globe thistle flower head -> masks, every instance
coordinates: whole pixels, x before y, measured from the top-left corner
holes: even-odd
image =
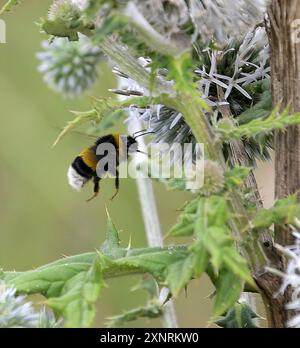
[[[231,108],[232,113],[237,116],[250,107],[256,97],[255,90],[251,89],[251,84],[256,83],[265,79],[269,79],[270,68],[269,63],[268,46],[266,34],[264,28],[258,28],[254,31],[251,31],[247,33],[243,40],[230,39],[222,49],[208,48],[201,49],[202,44],[198,43],[197,52],[198,56],[195,60],[199,67],[195,72],[197,77],[196,79],[204,98],[209,99],[213,102],[216,100],[228,102]]]
[[[211,108],[213,112],[206,114],[207,119],[213,126],[229,115],[234,124],[245,124],[257,116],[250,113],[251,109],[261,102],[269,88],[269,75],[270,71],[268,45],[265,30],[259,27],[253,31],[248,32],[243,39],[229,39],[223,48],[209,47],[200,42],[195,44],[194,59],[194,65],[199,67],[195,70],[195,81],[199,89],[199,94]],[[150,130],[154,133],[152,143],[166,143],[170,145],[177,143],[182,145],[189,143],[195,145],[196,141],[189,126],[185,122],[183,115],[175,110],[162,105],[155,105],[145,109],[136,108],[135,112],[129,111],[129,119],[136,116]],[[272,146],[271,135],[263,135],[256,138],[243,139],[246,154],[248,158],[249,165],[255,165],[256,158],[263,159],[269,159],[268,149]],[[125,83],[120,83],[121,89],[113,91],[124,96],[143,95],[149,95],[149,92],[141,88],[134,80],[118,71],[114,71]],[[229,144],[225,143],[223,149],[225,158],[230,164],[234,165],[232,158],[232,150]],[[162,70],[157,77],[172,85],[173,81],[166,81],[166,73]],[[149,70],[149,59],[144,59],[144,67]],[[251,117],[240,118],[246,110]]]
[[[264,29],[258,27],[255,31],[251,31],[241,40],[232,39],[227,42],[223,49],[206,48],[198,42],[193,62],[199,67],[195,70],[195,80],[199,88],[199,93],[213,111],[213,117],[207,113],[207,117],[212,124],[223,119],[222,109],[226,106],[239,124],[239,117],[244,111],[248,110],[261,100],[265,86],[269,78],[270,71],[267,39]],[[159,143],[164,142],[171,144],[175,142],[183,144],[196,142],[193,134],[180,113],[167,107],[159,105],[141,114],[141,118],[150,129],[154,131],[153,142]],[[255,158],[269,158],[268,149],[271,145],[269,137],[262,139],[243,139],[250,165],[255,165]],[[224,145],[224,154],[226,159],[230,159],[231,153],[230,147]]]
[[[37,54],[37,57],[41,63],[38,69],[44,75],[44,80],[51,89],[64,95],[70,97],[80,95],[91,88],[98,76],[97,65],[101,58],[101,53],[100,49],[92,45],[89,39],[83,36],[80,36],[79,41],[70,41],[66,38],[56,38],[52,43],[44,42],[42,44],[44,51]]]

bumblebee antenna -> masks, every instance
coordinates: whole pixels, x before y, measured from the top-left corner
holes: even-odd
[[[138,135],[133,138],[136,139],[139,137],[144,136],[148,134],[153,134],[156,132],[150,131],[148,132],[146,132]]]
[[[135,137],[135,135],[139,133],[145,132],[148,130],[145,129],[143,130],[137,131],[133,133],[133,137]]]
[[[148,156],[148,153],[144,152],[140,150],[136,150],[136,152],[141,153]]]

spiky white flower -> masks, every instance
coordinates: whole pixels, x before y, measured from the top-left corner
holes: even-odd
[[[223,89],[225,94],[224,99],[227,100],[234,88],[245,97],[251,100],[251,95],[246,91],[244,87],[249,85],[250,83],[269,78],[270,67],[268,63],[268,46],[266,34],[264,28],[258,28],[254,31],[249,31],[238,47],[233,47],[237,44],[231,39],[223,50],[213,50],[209,48],[198,53],[202,55],[207,55],[208,61],[206,58],[207,65],[204,65],[195,71],[200,77],[198,83],[203,92],[203,94],[207,99],[211,94],[211,90],[213,86],[218,86]],[[228,63],[228,59],[233,66],[223,66],[222,63],[223,60]],[[219,70],[231,71],[231,75],[226,75]]]

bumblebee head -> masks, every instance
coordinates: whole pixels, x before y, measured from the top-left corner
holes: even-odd
[[[136,139],[139,137],[154,133],[155,132],[142,130],[143,131],[139,131],[133,134],[133,136],[128,136],[127,139],[127,152],[128,154],[132,154],[138,152],[146,154],[138,149],[138,143]]]
[[[128,136],[127,139],[127,152],[128,154],[132,154],[138,152],[139,152],[138,147],[138,143],[134,137],[132,136]]]

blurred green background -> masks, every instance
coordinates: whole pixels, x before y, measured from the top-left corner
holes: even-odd
[[[102,184],[100,197],[89,204],[84,201],[91,195],[92,189],[91,185],[80,193],[73,191],[67,183],[66,172],[71,161],[81,148],[89,143],[88,139],[77,135],[68,136],[53,150],[51,146],[58,132],[72,116],[69,110],[89,110],[90,104],[88,96],[74,100],[66,99],[48,89],[37,70],[38,62],[35,56],[40,49],[41,41],[47,39],[39,31],[35,21],[46,14],[50,1],[34,1],[26,0],[11,13],[4,16],[7,28],[7,44],[0,44],[0,112],[1,116],[0,137],[0,213],[1,229],[0,252],[0,266],[5,270],[27,270],[45,264],[63,256],[95,250],[104,239],[106,223],[105,208],[106,203],[116,225],[121,231],[122,244],[126,246],[131,235],[132,247],[141,247],[146,245],[142,219],[135,183],[132,179],[122,179],[120,193],[113,202],[108,201],[114,191],[113,180],[107,180]],[[186,292],[176,302],[180,327],[202,327],[206,325],[211,313],[211,300],[206,298],[213,290],[207,278],[203,277],[200,281],[193,281]],[[103,327],[105,318],[144,303],[146,298],[144,292],[130,292],[130,288],[138,282],[139,276],[109,281],[109,288],[104,289],[103,294],[99,302],[95,327]],[[177,217],[177,210],[186,199],[181,193],[167,192],[163,186],[155,185],[156,194],[163,231],[166,233]],[[100,67],[101,74],[98,83],[89,94],[100,98],[108,95],[107,89],[114,87],[115,82],[108,66],[103,63]],[[137,322],[130,323],[130,327],[161,327],[161,321],[141,320]]]

